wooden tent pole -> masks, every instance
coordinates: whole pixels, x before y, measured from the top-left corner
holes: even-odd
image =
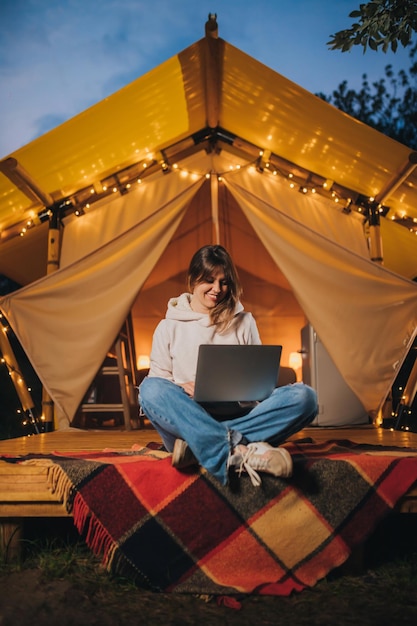
[[[49,222],[48,239],[47,274],[50,274],[59,269],[59,259],[60,237],[58,213],[60,209],[54,208],[51,210],[51,214]]]
[[[217,14],[209,14],[208,19],[205,25],[205,48],[204,61],[206,116],[208,127],[214,129],[219,125],[220,116],[220,112],[222,69],[222,62],[220,42],[218,38]],[[218,245],[220,242],[219,225],[218,202],[218,178],[216,173],[212,172],[210,177],[211,187],[211,206],[212,228],[212,243]]]
[[[39,202],[46,208],[51,207],[51,215],[49,225],[50,226],[48,240],[48,257],[47,274],[58,269],[59,240],[58,219],[58,210],[54,205],[54,201],[51,195],[43,191],[32,177],[18,161],[11,157],[0,161],[0,169],[6,177],[32,201]],[[53,430],[53,404],[47,392],[43,388],[42,397],[42,420],[46,431]],[[17,390],[23,406],[22,397],[21,399],[17,386]],[[23,409],[32,411],[33,405],[28,409]]]
[[[205,25],[205,33],[204,64],[206,113],[207,124],[209,128],[215,128],[219,125],[220,115],[220,103],[222,67],[222,56],[221,58],[222,43],[218,38],[218,27],[216,18],[216,14],[209,14],[208,20]]]
[[[48,239],[47,273],[48,275],[59,269],[59,258],[60,240],[59,221],[58,217],[59,209],[53,208],[51,210],[51,214],[49,222]],[[54,404],[51,397],[43,386],[42,393],[42,419],[45,432],[50,432],[54,430]]]
[[[413,151],[409,155],[405,163],[392,177],[381,191],[375,196],[374,201],[368,206],[370,249],[370,256],[372,261],[383,264],[383,255],[382,238],[380,230],[380,216],[378,208],[387,198],[389,198],[408,177],[413,172],[417,165],[417,152]]]
[[[24,380],[23,376],[19,370],[19,367],[7,334],[7,328],[0,323],[0,350],[3,356],[3,359],[7,367],[11,379],[24,412],[28,415],[36,433],[39,434],[39,430],[38,425],[33,413],[34,405],[33,400]]]
[[[417,166],[417,152],[413,150],[409,155],[406,161],[401,169],[395,173],[385,186],[375,197],[375,202],[379,205],[389,197],[410,175]]]
[[[383,264],[383,254],[382,239],[380,229],[380,216],[377,203],[374,202],[369,205],[368,209],[369,231],[370,255],[371,260],[377,263]]]
[[[213,244],[220,245],[219,221],[218,198],[218,178],[216,173],[212,172],[211,175],[211,205],[212,227],[212,238]]]

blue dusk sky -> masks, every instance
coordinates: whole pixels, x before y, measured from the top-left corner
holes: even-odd
[[[237,0],[0,0],[0,159],[106,97],[184,49],[204,36],[204,25],[209,13],[217,13],[219,36],[251,56],[313,93],[323,92],[328,95],[345,79],[353,89],[360,88],[363,73],[371,83],[383,77],[385,65],[392,64],[395,71],[410,68],[409,50],[400,47],[396,54],[368,51],[356,48],[349,52],[331,51],[326,44],[333,33],[351,26],[350,12],[359,6],[359,0]]]

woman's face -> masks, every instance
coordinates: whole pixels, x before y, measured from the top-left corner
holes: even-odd
[[[195,312],[204,313],[209,313],[226,295],[229,289],[222,267],[214,270],[211,276],[202,282],[198,282],[194,287],[191,300],[191,307]]]

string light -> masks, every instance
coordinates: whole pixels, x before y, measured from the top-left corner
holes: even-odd
[[[22,423],[23,427],[30,423],[33,428],[34,434],[40,434],[38,422],[33,412],[33,405],[31,399],[31,388],[27,386],[26,389],[29,395],[27,401],[25,398],[26,393],[22,387],[25,383],[23,374],[19,370],[14,363],[10,363],[3,353],[0,358],[0,363],[5,366],[15,388],[23,408],[24,408],[25,418]],[[10,328],[7,324],[4,324],[5,318],[0,312],[1,325],[0,323],[0,329],[5,335]],[[19,415],[23,412],[17,408],[17,414]],[[9,357],[14,359],[13,352]]]
[[[19,233],[20,236],[22,237],[26,234],[29,229],[33,228],[35,224],[33,219],[30,219],[26,221],[26,223],[21,229]]]
[[[239,162],[227,166],[227,172],[217,172],[219,182],[223,181],[221,177],[239,170],[243,167],[263,173],[286,178],[291,189],[297,190],[304,195],[310,194],[319,194],[330,199],[336,204],[341,204],[343,212],[350,213],[354,208],[358,213],[367,215],[369,205],[375,202],[374,196],[366,198],[362,196],[352,197],[352,191],[337,184],[333,179],[325,178],[301,168],[272,153],[269,149],[258,148],[251,144],[244,152],[240,159],[245,160],[244,166]],[[123,195],[131,191],[134,183],[140,185],[145,177],[158,170],[165,174],[178,171],[185,179],[188,175],[193,181],[203,176],[208,180],[213,172],[202,173],[181,167],[177,162],[171,164],[170,160],[178,156],[180,145],[174,144],[155,154],[148,152],[145,158],[109,176],[98,183],[85,187],[72,196],[73,202],[66,200],[67,206],[71,205],[72,213],[79,218],[92,203],[110,194],[119,193]],[[411,218],[404,211],[388,217],[417,235],[417,217]],[[36,224],[33,218],[27,221],[17,234],[23,237]],[[36,216],[40,222],[50,218],[52,212],[48,208]],[[377,210],[383,217],[387,216],[390,207],[379,205]],[[207,133],[203,133],[202,139],[207,140]],[[252,161],[247,161],[248,154],[252,155]]]

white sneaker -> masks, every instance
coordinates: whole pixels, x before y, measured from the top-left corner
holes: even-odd
[[[287,478],[292,476],[293,464],[291,456],[286,448],[280,447],[275,448],[266,442],[256,442],[246,445],[239,445],[235,451],[236,461],[240,460],[240,464],[237,470],[240,474],[245,470],[248,474],[254,486],[261,486],[261,479],[258,472],[263,472],[271,474],[274,476]],[[238,463],[230,463],[234,465],[238,465]]]
[[[172,454],[172,466],[178,469],[182,469],[190,467],[192,465],[197,465],[198,461],[185,441],[181,439],[175,439],[174,446]]]

